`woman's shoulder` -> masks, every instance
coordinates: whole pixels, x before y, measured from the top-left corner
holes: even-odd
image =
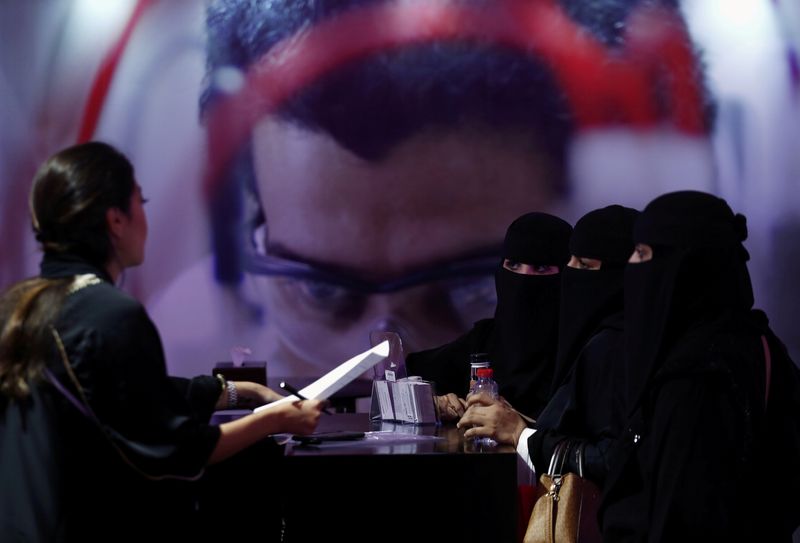
[[[726,381],[732,377],[739,376],[735,379],[740,381],[742,372],[748,375],[752,372],[753,366],[763,364],[763,354],[761,338],[761,332],[756,324],[745,313],[724,315],[719,318],[687,331],[683,336],[672,348],[659,372],[662,376],[669,375],[683,376],[693,379],[700,375],[713,379],[723,377]]]
[[[93,328],[118,327],[122,325],[129,325],[138,321],[151,322],[143,305],[132,296],[107,282],[100,280],[84,285],[80,285],[72,290],[65,301],[63,314],[65,318],[93,324]]]

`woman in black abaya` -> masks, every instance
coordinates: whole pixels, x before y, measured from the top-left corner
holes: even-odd
[[[535,466],[537,472],[545,473],[556,445],[567,438],[574,445],[585,441],[584,475],[598,484],[602,484],[608,470],[606,450],[621,429],[624,418],[623,408],[617,396],[620,386],[624,350],[623,331],[623,281],[625,264],[633,248],[633,224],[638,212],[634,209],[614,205],[587,213],[576,225],[569,244],[572,256],[562,275],[558,358],[554,378],[554,394],[531,429],[508,405],[483,398],[469,399],[470,408],[458,424],[470,426],[465,435],[488,435],[499,442],[515,445],[520,455]],[[576,471],[575,458],[571,455],[565,470]]]
[[[611,440],[620,433],[624,412],[618,395],[624,350],[623,331],[623,282],[625,265],[633,249],[633,223],[640,212],[616,204],[587,213],[577,222],[570,243],[571,259],[562,276],[558,355],[553,384],[554,393],[535,425],[536,432],[526,436],[529,456],[538,473],[545,473],[557,443],[568,438],[574,445],[582,441],[587,443],[584,453],[584,475],[597,484],[602,484],[608,469],[606,452]],[[567,469],[576,471],[572,457]]]
[[[649,204],[635,224],[636,247],[625,276],[625,315],[626,355],[623,397],[630,420],[617,448],[606,488],[600,517],[605,541],[673,541],[684,540],[721,541],[790,541],[793,529],[800,523],[800,504],[796,497],[800,489],[800,378],[783,345],[771,331],[764,313],[752,310],[753,294],[745,262],[749,257],[742,244],[747,235],[744,216],[734,214],[723,200],[705,193],[686,191],[663,195]],[[779,502],[777,485],[788,491],[791,498]]]
[[[568,243],[572,227],[560,218],[544,213],[533,212],[519,217],[508,227],[503,248],[503,257],[495,278],[498,301],[494,318],[478,321],[470,332],[451,343],[434,349],[410,354],[406,361],[409,373],[435,382],[438,394],[454,394],[463,399],[467,395],[470,375],[469,357],[471,353],[488,353],[500,394],[520,412],[535,419],[548,400],[553,374],[557,344],[558,313],[561,272],[568,259]],[[454,413],[450,418],[459,418],[464,408]]]

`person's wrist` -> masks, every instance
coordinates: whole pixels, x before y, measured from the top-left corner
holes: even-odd
[[[227,407],[230,409],[234,408],[238,405],[239,401],[238,392],[235,382],[231,381],[226,381],[226,387]]]

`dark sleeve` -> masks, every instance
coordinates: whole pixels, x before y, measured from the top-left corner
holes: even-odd
[[[436,394],[441,395],[453,393],[463,398],[468,394],[470,368],[469,355],[475,352],[485,352],[486,347],[482,343],[482,339],[488,336],[486,331],[487,321],[479,321],[471,331],[450,343],[428,350],[411,353],[406,357],[406,364],[409,375],[418,375],[424,379],[435,383]]]
[[[530,458],[534,465],[537,474],[542,474],[548,471],[551,458],[557,444],[561,441],[567,439],[572,443],[572,451],[577,452],[578,445],[584,444],[583,471],[583,476],[587,479],[602,487],[609,472],[611,455],[609,453],[613,440],[609,438],[583,439],[561,433],[554,429],[538,431],[528,438],[528,449]],[[570,454],[564,467],[564,472],[579,473],[577,458],[574,454]]]
[[[530,458],[534,465],[538,474],[542,474],[548,471],[551,457],[557,444],[561,441],[576,436],[571,436],[559,429],[563,421],[573,416],[574,407],[573,384],[572,379],[566,383],[562,384],[555,392],[533,426],[538,430],[528,439],[528,450]]]
[[[718,379],[681,379],[668,382],[660,390],[654,408],[652,421],[637,453],[645,477],[637,501],[650,507],[648,527],[651,541],[678,541],[690,534],[697,541],[734,541],[742,534],[737,529],[747,517],[747,502],[753,499],[749,481],[744,480],[742,460],[745,440],[741,408]],[[634,491],[632,498],[637,499]]]
[[[624,374],[624,338],[620,329],[605,328],[591,338],[577,360],[572,384],[576,400],[574,404],[575,415],[561,426],[562,430],[589,438],[613,438],[620,434],[625,421],[625,412],[622,402],[621,386],[626,378]]]
[[[178,392],[187,400],[197,419],[201,421],[208,422],[215,409],[221,393],[221,387],[220,380],[214,376],[201,375],[190,379],[182,377],[170,376],[170,380]]]
[[[548,469],[551,457],[557,443],[567,438],[574,444],[584,443],[583,473],[585,477],[599,485],[603,485],[610,468],[610,447],[621,423],[615,419],[619,417],[613,392],[618,376],[622,342],[622,335],[616,329],[605,329],[592,337],[576,359],[567,379],[554,393],[536,421],[537,432],[528,440],[529,453],[538,473],[544,473]],[[578,473],[578,467],[575,455],[570,455],[566,470]]]
[[[765,418],[761,435],[759,441],[760,447],[755,461],[757,466],[769,466],[778,463],[781,476],[770,480],[765,491],[777,496],[787,488],[795,489],[795,496],[800,492],[800,371],[790,357],[784,345],[769,329],[766,334],[770,342],[771,358],[771,368],[770,387]],[[800,500],[796,499],[780,500],[778,504],[772,501],[766,502],[771,511],[777,518],[773,525],[782,533],[792,533],[800,524]]]
[[[184,395],[178,392],[172,379],[167,376],[162,347],[157,331],[141,305],[123,305],[106,312],[103,326],[98,330],[94,360],[99,377],[95,383],[95,400],[92,404],[98,417],[119,450],[131,464],[150,477],[164,476],[195,477],[201,474],[219,437],[219,429],[198,418]]]

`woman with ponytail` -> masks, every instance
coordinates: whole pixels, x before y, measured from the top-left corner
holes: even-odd
[[[11,286],[0,298],[0,501],[0,533],[11,540],[50,541],[139,539],[150,536],[187,538],[197,526],[197,485],[206,465],[218,462],[273,433],[310,433],[315,429],[323,403],[316,400],[288,403],[218,426],[207,423],[214,408],[232,407],[238,396],[263,403],[278,397],[272,390],[249,383],[226,383],[209,376],[190,380],[168,377],[159,335],[141,304],[114,286],[126,268],[143,263],[147,228],[143,197],[128,159],[108,144],[92,142],[65,149],[46,161],[34,178],[30,201],[33,228],[43,251],[40,275]]]

